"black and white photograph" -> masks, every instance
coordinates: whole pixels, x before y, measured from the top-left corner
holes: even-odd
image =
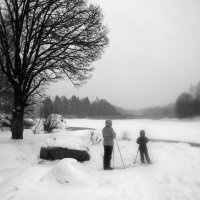
[[[8,0],[0,0],[0,200],[139,200],[200,200],[200,195],[200,7],[200,0],[194,0]]]

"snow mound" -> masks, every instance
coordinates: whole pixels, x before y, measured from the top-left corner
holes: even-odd
[[[58,137],[53,137],[48,139],[43,146],[46,147],[64,147],[69,149],[82,150],[87,150],[87,146],[86,145],[83,141],[83,140],[77,137],[74,137],[60,136]]]
[[[50,169],[45,167],[37,166],[32,166],[34,167],[30,167],[24,170],[21,174],[21,176],[26,178],[29,179],[36,181],[42,181],[44,176],[48,173],[49,173]]]
[[[0,196],[3,196],[4,194],[12,192],[12,193],[15,192],[25,190],[23,191],[31,190],[38,187],[38,183],[34,181],[31,180],[31,179],[21,176],[14,176],[16,177],[11,177],[0,183],[0,188],[1,188],[0,192]]]
[[[23,169],[23,171],[16,176],[12,177],[9,178],[0,183],[0,187],[4,192],[7,191],[14,191],[25,190],[25,191],[29,190],[33,190],[38,187],[38,183],[41,186],[42,181],[44,176],[50,171],[50,169],[42,167],[36,166],[32,166],[34,167],[29,167],[25,169]]]
[[[56,166],[52,169],[51,173],[45,178],[47,180],[52,178],[58,182],[64,184],[69,184],[75,186],[82,186],[86,187],[88,186],[90,187],[96,185],[94,180],[92,176],[88,174],[87,174],[76,167],[77,161],[74,159],[70,158],[66,158],[58,162]]]
[[[19,157],[20,156],[20,152],[18,151],[17,147],[14,146],[10,144],[1,144],[0,147],[0,152],[4,152],[0,154],[0,166],[5,163],[8,162],[12,162],[16,161]]]

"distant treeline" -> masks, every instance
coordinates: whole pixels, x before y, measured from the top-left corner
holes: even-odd
[[[190,118],[200,116],[200,82],[195,86],[192,85],[188,91],[183,93],[178,96],[177,100],[173,103],[165,106],[153,107],[137,110],[127,110],[113,105],[104,99],[96,99],[95,101],[91,102],[88,97],[86,97],[81,99],[77,96],[73,96],[70,98],[56,96],[53,101],[49,96],[42,102],[41,106],[32,107],[30,107],[25,113],[31,116],[38,116],[38,107],[40,107],[39,112],[41,117],[47,117],[49,114],[54,113],[60,114],[64,116],[78,117],[109,118],[132,118],[136,119],[143,118],[155,119],[168,118]],[[5,91],[4,88],[3,82],[0,82],[0,113],[12,114],[13,104],[13,93],[12,88],[8,87]]]
[[[200,82],[195,86],[191,85],[189,91],[187,92],[182,93],[177,99],[175,106],[175,108],[176,116],[179,118],[190,118],[198,116],[200,116]]]
[[[88,97],[80,99],[79,97],[75,96],[73,96],[69,99],[64,96],[60,97],[58,96],[57,95],[53,101],[50,97],[48,97],[43,101],[41,106],[40,109],[40,116],[45,118],[49,116],[51,113],[60,114],[64,116],[70,116],[78,117],[107,116],[120,116],[120,114],[117,110],[115,106],[114,106],[106,100],[104,99],[98,99],[98,97],[95,101],[91,102]]]
[[[146,118],[152,118],[156,119],[167,118],[172,118],[176,117],[174,108],[174,104],[170,104],[166,106],[154,107],[143,109],[143,116]]]
[[[176,101],[174,104],[170,104],[166,106],[161,107],[157,107],[147,108],[141,111],[143,117],[146,118],[175,118],[173,117],[180,118],[192,118],[198,116],[200,116],[200,82],[195,86],[191,85],[188,92],[184,92],[178,96]]]
[[[123,116],[127,118],[140,119],[157,119],[168,118],[172,118],[176,117],[174,108],[174,104],[168,104],[170,105],[163,106],[151,107],[143,109],[135,110],[127,110],[120,108],[118,108],[118,109]]]
[[[200,116],[200,82],[195,86],[191,85],[188,92],[185,92],[179,95],[175,103],[170,104],[165,106],[153,107],[137,110],[127,110],[119,109],[122,114],[126,115],[130,118],[148,118],[152,119],[171,118],[192,118],[198,116]]]

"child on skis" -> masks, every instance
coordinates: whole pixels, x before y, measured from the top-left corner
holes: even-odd
[[[148,143],[148,139],[149,138],[145,137],[145,132],[146,131],[142,130],[140,132],[140,137],[138,137],[137,142],[139,144],[139,148],[141,161],[142,164],[145,163],[144,159],[144,155],[148,164],[152,163],[151,162],[148,154],[148,151],[146,143]]]
[[[104,152],[103,162],[104,170],[111,170],[112,168],[111,169],[110,165],[112,154],[114,141],[113,143],[114,138],[116,138],[116,135],[112,127],[112,121],[110,120],[106,120],[105,122],[105,126],[102,131],[103,138]]]

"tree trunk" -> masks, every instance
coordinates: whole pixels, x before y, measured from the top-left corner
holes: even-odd
[[[12,120],[12,129],[11,127],[12,133],[12,139],[23,139],[23,125],[24,109],[23,96],[18,93],[19,92],[13,92],[15,93],[14,96],[14,106]]]
[[[12,123],[12,139],[23,139],[23,114],[21,113],[13,112]]]

